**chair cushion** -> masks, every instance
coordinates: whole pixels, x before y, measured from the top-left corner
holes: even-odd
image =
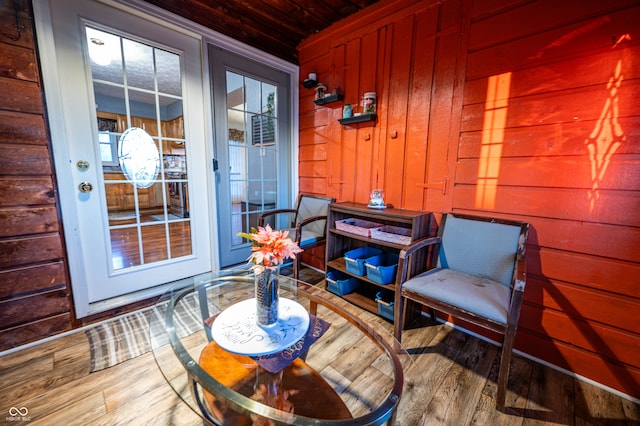
[[[495,321],[506,325],[509,308],[510,298],[510,289],[500,283],[487,278],[478,277],[450,269],[436,268],[416,276],[405,282],[402,286],[402,290],[440,301]]]
[[[517,226],[455,217],[454,215],[448,215],[445,222],[438,262],[437,266],[464,272],[476,276],[489,278],[500,283],[504,286],[510,287],[514,269],[514,264],[519,243],[521,228]]]

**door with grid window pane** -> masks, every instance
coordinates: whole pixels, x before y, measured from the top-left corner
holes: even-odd
[[[242,263],[249,255],[249,243],[236,234],[257,228],[262,213],[287,204],[290,197],[290,136],[288,93],[289,78],[287,74],[227,52],[219,48],[210,47],[211,74],[213,81],[216,143],[215,150],[218,167],[218,207],[220,259],[222,267]]]
[[[207,194],[203,103],[200,40],[102,3],[89,0],[58,0],[50,2],[50,8],[56,63],[43,71],[53,74],[57,73],[61,110],[51,109],[52,117],[64,123],[65,133],[52,132],[57,165],[66,164],[67,170],[59,170],[69,180],[60,182],[73,282],[78,316],[89,314],[103,306],[111,307],[152,295],[156,286],[211,270],[208,201],[198,194]]]

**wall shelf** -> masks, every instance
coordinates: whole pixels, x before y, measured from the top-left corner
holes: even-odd
[[[313,102],[317,105],[322,105],[334,102],[340,101],[345,97],[341,94],[336,94],[334,95],[330,95],[320,99],[315,99]]]
[[[377,119],[377,115],[375,114],[362,114],[362,115],[346,118],[338,119],[339,123],[343,125],[355,123],[367,122],[372,121],[376,121]]]

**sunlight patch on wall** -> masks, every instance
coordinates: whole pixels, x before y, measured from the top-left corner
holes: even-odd
[[[600,196],[599,189],[611,160],[612,156],[626,138],[618,120],[619,113],[618,108],[618,102],[619,96],[618,91],[623,79],[622,71],[622,61],[619,60],[614,71],[607,84],[609,95],[606,100],[599,118],[592,132],[589,136],[585,143],[588,149],[591,166],[591,178],[592,186],[588,193],[588,198],[590,205],[590,212],[593,212],[596,203]]]
[[[475,204],[476,208],[491,209],[495,208],[496,195],[504,137],[504,130],[506,125],[510,87],[511,72],[489,77],[488,82],[479,164]]]

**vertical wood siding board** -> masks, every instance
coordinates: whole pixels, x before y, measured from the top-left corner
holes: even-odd
[[[640,371],[637,367],[621,365],[608,362],[596,353],[583,350],[579,348],[529,333],[525,330],[518,333],[516,337],[515,349],[520,350],[532,356],[546,361],[557,366],[611,387],[629,395],[638,395],[640,391],[637,386],[640,381]]]
[[[555,61],[542,64],[534,64],[524,69],[512,71],[511,84],[509,93],[510,97],[520,97],[572,89],[588,87],[599,87],[604,91],[619,61],[621,61],[621,73],[623,77],[623,85],[630,81],[640,78],[640,43],[634,42],[625,43],[614,49],[609,46],[600,50],[590,52],[586,55],[575,58],[560,57]],[[464,103],[469,104],[483,103],[486,95],[486,77],[466,80]]]
[[[389,160],[387,157],[387,142],[386,135],[388,131],[390,106],[393,101],[390,92],[392,73],[392,55],[394,32],[393,26],[391,23],[380,30],[380,50],[384,53],[380,56],[378,64],[377,87],[379,88],[377,92],[378,102],[377,114],[378,118],[375,135],[377,160],[374,165],[376,174],[374,181],[377,183],[377,187],[385,191],[385,202],[393,204],[391,192],[388,187],[387,166]],[[396,201],[395,205],[400,206]]]
[[[426,180],[427,150],[427,137],[429,129],[429,114],[431,103],[431,93],[433,81],[433,71],[436,39],[432,36],[437,32],[438,14],[438,7],[433,7],[425,10],[416,16],[416,22],[414,34],[410,83],[410,91],[408,105],[406,139],[407,154],[405,159],[407,166],[405,170],[403,194],[403,202],[407,209],[422,210],[425,205],[425,191],[422,186]]]
[[[597,125],[597,120],[580,121],[570,123],[558,123],[505,129],[502,157],[533,157],[540,158],[582,155],[586,155],[585,141]],[[640,153],[640,115],[629,117],[621,117],[618,121],[625,134],[626,139],[618,148],[613,158],[618,158],[624,154],[635,154]],[[459,154],[460,159],[473,158],[478,158],[480,154],[482,131],[461,132]]]
[[[456,55],[449,54],[449,52],[456,52],[459,47],[459,40],[457,35],[445,35],[438,38],[438,44],[436,52],[436,67],[434,77],[434,88],[432,108],[430,122],[430,130],[429,141],[433,141],[429,147],[429,160],[427,172],[427,182],[439,182],[448,176],[451,180],[455,175],[455,170],[457,146],[457,135],[451,140],[452,122],[459,114],[454,110],[454,99],[457,80],[457,66]],[[451,194],[443,195],[442,189],[427,191],[427,206],[436,203],[440,204],[443,202],[450,203]]]
[[[498,185],[497,190],[494,211],[504,213],[509,212],[516,215],[529,216],[539,216],[567,220],[618,225],[632,227],[638,227],[640,223],[640,212],[637,208],[640,202],[640,192],[616,191],[601,191],[592,211],[590,209],[590,202],[586,190],[578,191],[554,188],[524,187],[508,187]],[[470,185],[456,184],[456,208],[471,210],[475,208],[476,185]]]
[[[580,348],[600,355],[616,363],[637,367],[637,349],[640,345],[640,335],[607,326],[600,323],[574,318],[562,312],[549,309],[544,309],[524,303],[522,309],[518,332],[525,330],[557,341],[576,346]]]
[[[387,162],[385,175],[387,180],[386,185],[391,196],[385,195],[385,200],[396,206],[406,207],[406,201],[403,197],[404,177],[406,166],[406,134],[409,94],[411,83],[412,53],[414,49],[414,39],[415,15],[411,15],[393,23],[393,40],[390,54],[391,70],[388,98],[388,125],[385,133],[379,136],[386,141],[386,154]],[[397,138],[391,138],[391,132],[396,132]]]
[[[470,38],[474,41],[469,50],[473,51],[499,44],[503,44],[512,40],[522,38],[551,30],[560,26],[587,21],[596,16],[601,16],[610,14],[620,10],[627,10],[638,4],[632,0],[621,0],[602,2],[586,3],[582,0],[566,0],[561,3],[553,0],[544,0],[525,4],[502,13],[495,14],[481,19],[475,19]],[[502,31],[494,31],[499,27]]]
[[[342,162],[341,167],[343,168],[342,201],[353,201],[355,196],[355,187],[357,184],[358,160],[356,155],[357,151],[357,132],[356,128],[349,126],[342,126]],[[354,39],[346,44],[345,55],[345,68],[347,72],[348,83],[345,101],[349,100],[358,99],[360,67],[361,39]]]
[[[458,7],[459,11],[458,16],[458,34],[451,37],[455,39],[455,71],[453,83],[452,92],[450,126],[448,138],[449,142],[447,156],[447,169],[442,179],[445,181],[445,192],[439,197],[444,205],[443,211],[449,211],[453,209],[454,205],[454,201],[458,160],[458,148],[461,125],[461,118],[464,95],[464,87],[466,79],[467,70],[470,32],[471,21],[469,17],[473,6],[473,0],[461,0]]]
[[[377,58],[375,82],[375,88],[377,95],[377,111],[378,120],[371,128],[373,159],[370,174],[371,188],[385,189],[385,166],[386,162],[385,149],[385,140],[383,136],[386,132],[387,126],[387,115],[390,99],[388,95],[388,90],[390,67],[390,41],[393,36],[393,28],[389,25],[385,25],[378,30],[378,48],[379,54]],[[370,91],[363,87],[363,92]],[[368,196],[365,202],[368,202]]]
[[[587,22],[569,25],[540,33],[485,49],[470,53],[469,58],[467,78],[474,79],[502,73],[506,71],[513,71],[541,66],[545,64],[590,55],[595,52],[612,48],[612,35],[620,35],[629,34],[631,40],[640,40],[640,29],[637,24],[640,17],[640,5],[638,7],[595,18]]]
[[[51,207],[16,207],[7,209],[1,208],[0,209],[0,237],[11,237],[17,235],[31,235],[59,231],[57,208],[53,206]]]
[[[299,48],[301,54],[305,53],[314,58],[319,50],[324,53],[323,47],[326,45],[328,38],[331,46],[341,43],[347,42],[354,38],[358,38],[369,32],[376,31],[387,23],[405,15],[414,13],[416,11],[424,8],[425,4],[424,0],[399,0],[392,2],[377,2],[370,6],[364,11],[352,15],[340,21],[340,23],[332,26],[316,34],[309,36],[300,43]],[[300,56],[300,63],[303,63],[302,59],[306,56]]]
[[[341,110],[336,110],[331,120],[329,126],[327,149],[327,165],[326,188],[326,195],[341,200],[342,194],[342,184],[344,171],[342,165],[342,157],[341,153],[342,147],[342,127],[336,120],[342,116]],[[346,90],[351,84],[347,71],[346,64],[346,47],[343,43],[331,49],[331,55],[333,67],[333,72],[337,74],[336,81],[342,81],[341,88],[346,97]]]
[[[0,299],[47,289],[59,289],[60,286],[66,286],[65,269],[62,260],[54,263],[48,263],[35,265],[19,268],[10,268],[6,270],[0,270]]]
[[[356,150],[357,172],[355,184],[355,192],[353,201],[360,202],[366,202],[369,200],[370,190],[375,183],[372,176],[375,176],[376,165],[374,152],[376,145],[376,139],[378,136],[374,126],[361,125],[357,129]],[[379,32],[376,31],[363,36],[360,41],[360,72],[358,82],[361,90],[358,93],[358,102],[362,99],[363,93],[367,91],[376,91],[376,80],[380,53],[379,44]],[[362,106],[358,105],[357,112],[362,112]],[[366,140],[365,134],[369,134],[369,139]]]
[[[4,175],[10,175],[14,176],[21,175],[29,176],[44,175],[51,175],[51,165],[48,147],[43,145],[0,144],[0,164],[3,164],[3,168],[0,172]]]
[[[588,156],[578,157],[574,156],[552,157],[536,157],[501,157],[500,162],[500,185],[531,187],[542,187],[572,189],[582,192],[593,188],[594,182],[592,177],[590,160]],[[602,179],[598,181],[598,188],[602,191],[608,190],[629,191],[634,191],[640,188],[640,155],[614,155],[607,168],[607,172]],[[456,182],[463,184],[476,184],[480,159],[459,159],[456,175]],[[562,174],[558,171],[567,171]]]
[[[611,98],[605,85],[597,85],[588,87],[564,90],[558,92],[541,94],[517,98],[510,98],[508,107],[507,128],[536,126],[546,124],[558,124],[571,123],[576,121],[597,120],[601,117],[604,107]],[[630,116],[636,116],[636,100],[640,95],[640,78],[629,82],[624,82],[617,92],[618,112],[621,117]],[[461,132],[478,131],[482,129],[484,117],[484,104],[464,105],[462,119]],[[593,129],[585,136],[585,141]]]

